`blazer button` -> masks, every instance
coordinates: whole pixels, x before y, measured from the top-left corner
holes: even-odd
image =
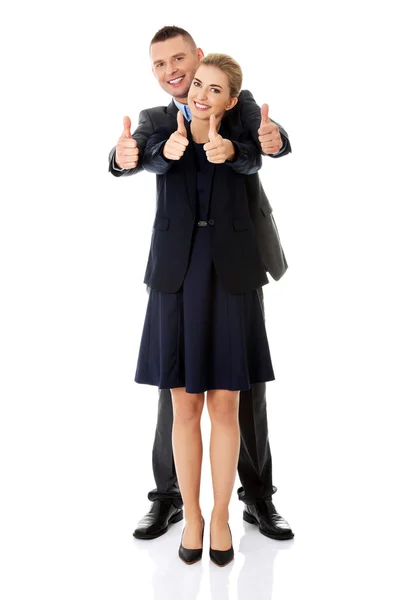
[[[215,222],[213,221],[215,220],[212,219],[208,220],[208,224],[211,226],[213,226]]]

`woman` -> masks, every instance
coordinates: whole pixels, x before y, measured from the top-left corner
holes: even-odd
[[[135,381],[171,389],[174,416],[173,431],[173,448],[176,471],[185,509],[186,522],[179,550],[179,557],[190,565],[201,558],[204,527],[199,501],[202,449],[200,422],[206,392],[211,425],[210,454],[214,501],[210,525],[210,559],[220,566],[228,564],[234,556],[228,520],[228,509],[236,474],[240,442],[238,418],[239,391],[249,389],[251,384],[273,380],[274,376],[257,288],[268,282],[258,249],[248,209],[244,175],[256,172],[261,166],[261,156],[248,131],[238,128],[233,135],[223,123],[223,115],[237,104],[242,81],[241,67],[228,55],[212,54],[202,59],[187,97],[193,120],[186,124],[178,111],[178,129],[172,132],[160,127],[149,139],[142,160],[144,169],[157,174],[157,209],[145,281],[150,288],[149,299],[140,349]]]

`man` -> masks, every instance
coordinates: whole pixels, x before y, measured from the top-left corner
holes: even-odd
[[[164,27],[156,33],[150,44],[150,51],[153,72],[159,84],[172,98],[170,105],[146,110],[140,113],[138,126],[132,136],[130,132],[131,124],[129,117],[124,117],[124,131],[109,156],[109,169],[115,177],[136,174],[142,170],[140,160],[148,139],[158,126],[175,126],[178,109],[189,122],[191,117],[187,104],[188,91],[197,67],[204,54],[196,45],[189,33],[179,27]],[[277,512],[272,501],[272,495],[277,490],[272,484],[272,469],[266,410],[265,383],[252,385],[251,389],[240,394],[239,418],[241,433],[241,444],[238,471],[242,486],[238,490],[238,497],[245,503],[243,519],[258,526],[260,532],[268,537],[280,540],[292,539],[294,535],[288,524]],[[139,522],[133,535],[141,539],[152,539],[163,535],[171,524],[183,519],[182,501],[175,472],[172,447],[172,406],[170,390],[160,390],[157,425],[153,449],[153,469],[156,486],[147,496],[152,503],[150,510]],[[250,92],[242,90],[237,106],[227,113],[231,127],[243,120],[263,154],[279,157],[291,152],[288,136],[282,127],[268,117],[268,105],[263,105],[261,112]],[[246,184],[250,211],[254,224],[261,254],[267,269],[277,280],[288,267],[277,234],[273,239],[272,255],[281,262],[271,261],[271,240],[266,240],[265,224],[272,211],[257,174],[246,176]],[[277,263],[278,268],[275,275],[273,268]],[[262,290],[258,291],[262,302]]]

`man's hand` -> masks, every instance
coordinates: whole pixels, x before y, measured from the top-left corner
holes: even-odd
[[[215,115],[210,115],[209,139],[210,141],[203,146],[206,153],[208,161],[215,164],[221,164],[228,160],[233,160],[235,156],[235,150],[231,141],[223,138],[217,131],[216,129]]]
[[[163,150],[163,156],[170,160],[179,160],[183,155],[189,143],[187,138],[187,134],[184,122],[184,118],[182,113],[178,109],[177,118],[177,130],[173,133],[165,144]]]
[[[282,148],[283,144],[278,126],[270,121],[268,114],[269,108],[267,104],[263,104],[261,108],[261,122],[260,127],[258,130],[259,140],[262,150],[265,154],[274,154]]]
[[[119,168],[124,169],[136,168],[139,158],[139,151],[136,140],[133,139],[130,132],[131,128],[131,119],[126,115],[123,119],[123,132],[117,143],[115,160]]]

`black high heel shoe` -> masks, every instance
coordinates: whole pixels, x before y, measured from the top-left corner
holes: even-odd
[[[184,529],[182,533],[181,543],[179,549],[178,554],[182,561],[188,564],[193,564],[197,562],[202,559],[203,548],[197,549],[187,549],[182,546],[182,542]],[[202,543],[203,545],[204,531],[205,524],[203,516],[201,517],[203,526],[202,533]]]
[[[218,566],[221,567],[225,566],[231,562],[234,558],[234,552],[232,542],[232,534],[228,523],[228,526],[231,537],[231,546],[228,550],[224,551],[219,550],[215,550],[211,548],[211,539],[210,542],[210,549],[209,553],[211,561]]]

